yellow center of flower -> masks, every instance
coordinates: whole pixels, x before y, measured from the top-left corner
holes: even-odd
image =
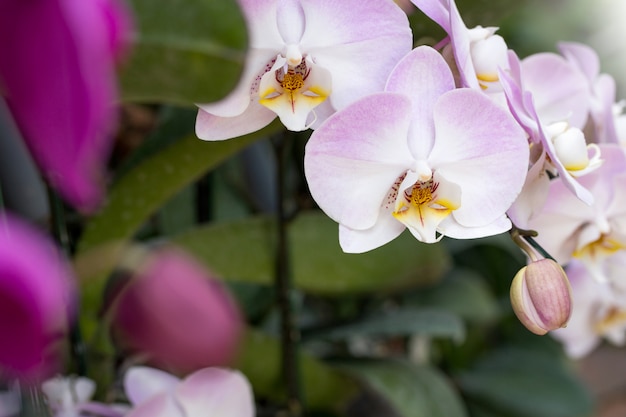
[[[288,91],[293,92],[297,91],[302,88],[303,88],[304,84],[303,76],[299,73],[295,73],[290,70],[285,74],[283,79],[280,83],[283,88]]]
[[[600,238],[595,241],[590,243],[574,252],[573,256],[577,258],[588,258],[597,260],[599,259],[603,259],[623,249],[626,249],[626,245],[612,238],[605,234],[603,234]]]
[[[626,311],[620,309],[616,307],[611,307],[606,313],[606,315],[594,325],[594,329],[597,334],[602,335],[606,333],[615,327],[623,325],[626,321]]]

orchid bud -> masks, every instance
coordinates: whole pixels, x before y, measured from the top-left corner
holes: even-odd
[[[565,327],[570,317],[572,310],[572,298],[571,289],[568,278],[561,266],[551,259],[542,259],[533,262],[519,271],[513,279],[510,291],[511,304],[516,315],[523,325],[532,332],[539,335],[545,334],[549,331]]]
[[[112,317],[113,333],[118,344],[125,350],[136,353],[146,354],[151,363],[184,373],[208,366],[225,366],[235,357],[243,326],[242,317],[232,298],[221,283],[190,256],[179,250],[163,249],[148,255],[134,272],[131,280],[117,297]]]

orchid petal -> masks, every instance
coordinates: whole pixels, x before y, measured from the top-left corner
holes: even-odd
[[[573,126],[582,129],[586,122],[589,109],[590,95],[588,88],[588,82],[581,72],[577,71],[570,63],[560,56],[552,53],[539,53],[526,58],[521,62],[522,72],[525,88],[533,94],[536,110],[542,123],[549,123],[567,120]]]
[[[478,90],[480,88],[474,67],[470,47],[471,43],[470,34],[461,17],[454,0],[450,0],[450,31],[449,33],[457,67],[462,81],[462,87],[467,87]]]
[[[116,99],[115,60],[119,54],[118,42],[127,34],[120,32],[128,21],[121,8],[107,7],[107,3],[88,1],[48,1],[29,3],[17,0],[0,2],[0,52],[3,57],[0,61],[0,83],[9,108],[35,160],[48,180],[70,204],[82,211],[93,212],[104,198],[103,189],[106,162],[111,148],[117,118]]]
[[[477,227],[466,227],[455,221],[453,216],[451,216],[442,222],[439,227],[440,232],[446,236],[458,239],[473,239],[497,235],[506,232],[511,229],[512,225],[510,220],[506,215],[502,215],[493,222],[488,224]]]
[[[307,145],[304,162],[305,172],[311,193],[322,209],[334,220],[351,228],[358,229],[366,229],[372,227],[376,222],[384,199],[396,181],[412,164],[406,141],[409,125],[411,102],[404,96],[392,93],[379,93],[362,99],[340,112],[333,115],[318,129],[312,135]]]
[[[125,417],[188,417],[176,402],[171,394],[167,393],[160,393],[139,405],[128,413]]]
[[[176,398],[184,411],[186,417],[218,416],[239,417],[253,417],[255,413],[254,401],[251,387],[249,382],[240,372],[217,368],[205,368],[194,373],[185,379],[178,387],[176,391]]]
[[[450,34],[450,4],[451,0],[412,0],[410,1],[428,17],[435,22],[446,31],[446,33]]]
[[[429,158],[431,165],[435,171],[439,171],[447,180],[460,186],[463,191],[461,206],[452,213],[456,221],[465,226],[473,227],[485,225],[493,222],[509,208],[521,190],[526,177],[529,153],[527,142],[523,132],[511,116],[487,97],[478,91],[466,89],[457,89],[442,95],[434,110],[436,137],[435,145]]]
[[[279,0],[237,0],[240,6],[245,19],[249,34],[249,48],[252,50],[259,50],[273,51],[274,56],[284,43],[278,28],[278,19],[277,12]]]
[[[435,136],[433,118],[433,110],[437,101],[442,94],[455,88],[453,77],[448,65],[440,54],[432,48],[426,46],[422,46],[415,49],[405,56],[395,67],[389,77],[384,91],[403,93],[412,99],[412,119],[409,136],[409,146],[415,159],[426,159],[432,147]]]
[[[299,0],[278,0],[277,5],[277,12],[276,23],[279,32],[284,43],[288,45],[294,45],[299,43],[304,32],[305,26],[305,18],[301,3]],[[298,62],[292,65],[300,64]]]
[[[404,224],[392,217],[393,205],[386,209],[382,209],[376,224],[368,229],[361,230],[351,229],[344,225],[339,224],[339,240],[342,250],[347,253],[363,253],[375,249],[388,243],[400,235],[406,228]]]
[[[306,18],[306,29],[301,42],[302,50],[314,58],[314,62],[330,71],[332,75],[333,93],[329,98],[334,108],[339,110],[360,98],[383,89],[384,83],[393,67],[412,47],[412,37],[406,14],[392,2],[364,2],[355,0],[337,2],[319,1],[302,2]]]
[[[243,114],[238,116],[230,117],[222,117],[216,116],[199,109],[195,127],[196,134],[201,140],[214,141],[223,140],[241,136],[258,130],[270,124],[276,117],[275,113],[260,104],[256,102],[252,102]]]
[[[591,83],[597,78],[600,72],[600,63],[598,55],[591,47],[580,43],[572,42],[558,42],[558,49],[565,58],[579,69]]]
[[[276,55],[275,50],[262,50],[250,49],[247,55],[244,70],[236,87],[228,96],[223,99],[213,103],[198,103],[197,106],[202,110],[215,116],[224,117],[232,117],[242,115],[257,96],[261,77],[272,68]]]
[[[164,394],[172,392],[176,386],[180,383],[180,379],[166,372],[153,368],[138,366],[130,368],[126,373],[124,379],[124,390],[129,400],[133,405],[137,406],[146,402],[159,394]]]

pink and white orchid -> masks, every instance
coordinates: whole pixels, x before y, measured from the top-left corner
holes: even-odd
[[[588,104],[579,105],[578,100],[587,100],[588,96],[585,92],[584,81],[579,73],[563,59],[554,54],[538,55],[521,62],[513,51],[509,52],[509,72],[500,71],[500,80],[510,111],[526,132],[531,149],[530,168],[523,193],[509,213],[518,227],[526,227],[529,216],[543,206],[549,182],[546,171],[559,178],[576,197],[588,204],[592,204],[594,196],[579,182],[579,178],[595,170],[602,164],[601,153],[597,145],[587,143],[581,128],[571,124],[569,120],[575,120],[577,125],[582,127],[587,117]],[[560,74],[560,79],[579,84],[573,86],[558,83],[553,77],[541,77],[542,71]],[[552,80],[548,83],[545,78]]]
[[[449,40],[445,44],[443,54],[452,57],[458,73],[458,85],[483,91],[488,94],[500,93],[498,69],[508,69],[508,63],[507,54],[508,48],[503,38],[496,34],[498,28],[477,26],[470,29],[466,26],[459,12],[454,0],[411,0],[420,10],[444,29],[449,36]]]
[[[305,171],[312,195],[323,210],[340,225],[340,243],[345,252],[364,252],[380,246],[395,238],[407,227],[418,240],[429,243],[438,241],[442,235],[458,238],[473,238],[501,233],[512,227],[505,213],[519,193],[525,178],[528,164],[528,147],[524,133],[508,113],[481,93],[471,89],[455,89],[453,75],[441,55],[432,48],[424,46],[415,49],[400,61],[390,76],[384,92],[366,97],[332,116],[314,132],[306,148]]]
[[[591,191],[595,202],[591,205],[587,205],[570,192],[565,183],[558,181],[550,182],[548,195],[543,210],[530,219],[528,226],[540,232],[536,240],[561,264],[565,264],[575,257],[586,265],[591,275],[600,281],[606,281],[608,276],[606,261],[616,253],[626,248],[626,158],[624,152],[618,145],[600,145],[606,162],[595,171],[579,179],[582,186]]]
[[[289,130],[302,131],[359,98],[383,89],[386,78],[397,61],[411,49],[412,36],[406,15],[392,0],[377,0],[366,2],[355,0],[334,1],[326,0],[240,0],[241,7],[248,24],[249,36],[249,49],[243,74],[238,85],[230,95],[217,103],[200,104],[196,125],[196,132],[199,138],[206,140],[223,140],[255,131],[267,125],[277,116]]]
[[[182,380],[172,375],[154,368],[142,367],[132,367],[127,372],[124,379],[124,385],[127,396],[134,408],[126,417],[202,417],[206,416],[251,417],[255,416],[255,408],[252,390],[250,384],[243,374],[237,371],[219,368],[204,368],[193,373]]]
[[[572,289],[573,299],[575,307],[567,327],[553,331],[551,334],[564,345],[566,353],[573,358],[579,358],[589,354],[604,338],[616,345],[624,345],[626,341],[626,293],[613,287],[610,282],[599,282],[589,275],[587,268],[579,261],[574,260],[567,266],[566,271],[569,277]]]

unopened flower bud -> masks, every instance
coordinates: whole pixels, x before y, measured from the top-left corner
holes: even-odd
[[[525,327],[535,334],[542,335],[550,331],[566,326],[572,312],[572,296],[569,281],[563,269],[555,261],[548,259],[543,259],[533,262],[519,271],[514,278],[511,286],[510,293],[511,302],[514,312]]]

